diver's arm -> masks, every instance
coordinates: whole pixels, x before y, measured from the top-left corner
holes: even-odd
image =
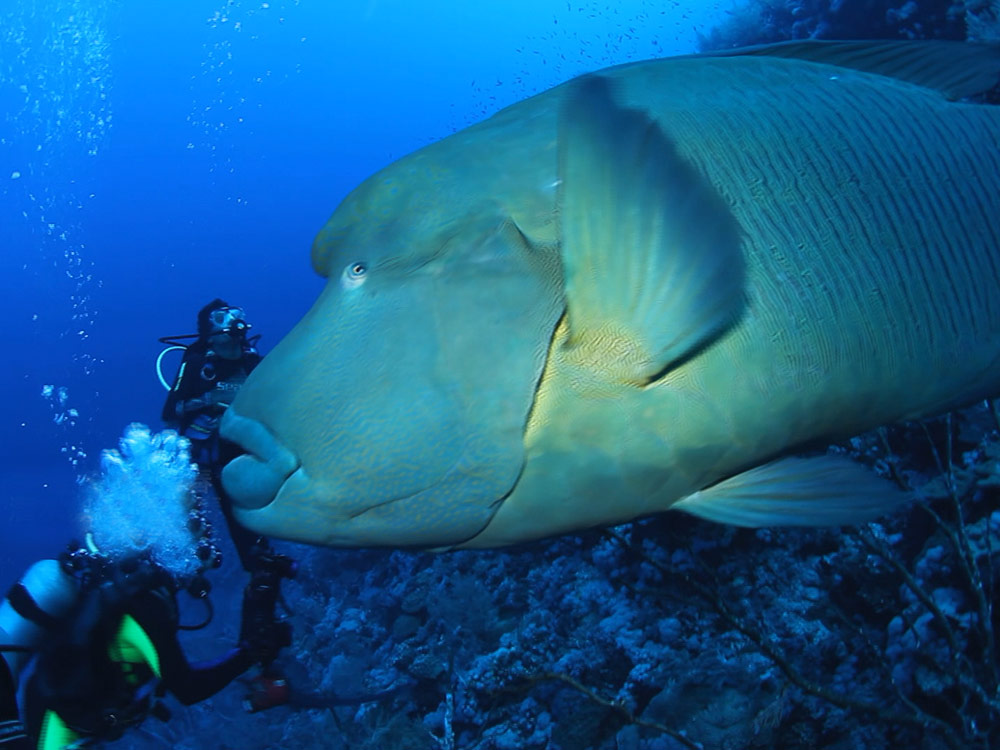
[[[262,357],[256,349],[254,349],[245,353],[243,359],[243,364],[247,374],[251,373],[261,361]]]
[[[190,414],[211,405],[202,398],[215,386],[201,379],[200,372],[207,360],[204,353],[192,345],[185,353],[178,371],[161,412],[161,419],[168,427],[179,429],[186,426],[189,413]]]
[[[189,663],[177,638],[176,605],[155,592],[146,592],[135,597],[127,611],[148,635],[157,652],[160,664],[160,675],[163,686],[183,703],[189,705],[206,699],[218,692],[253,665],[254,658],[249,651],[241,647],[234,648],[219,658],[209,661]]]
[[[201,395],[186,399],[179,399],[175,393],[171,393],[160,417],[166,426],[179,431],[187,426],[199,413],[203,413],[210,417],[218,417],[228,405],[217,402],[214,391],[210,390]]]
[[[216,412],[223,411],[227,405],[219,401],[215,391],[210,390],[203,395],[182,401],[178,401],[175,407],[177,413],[177,417],[181,417],[187,414],[204,411]]]
[[[214,660],[198,662],[193,664],[187,662],[178,645],[179,658],[171,663],[162,665],[163,685],[184,704],[189,705],[205,700],[221,690],[251,667],[254,661],[250,653],[241,647],[234,648],[221,657]]]

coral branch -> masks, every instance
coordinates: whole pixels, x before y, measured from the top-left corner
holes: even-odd
[[[569,686],[595,703],[613,711],[625,722],[642,728],[651,729],[666,734],[690,750],[703,750],[704,746],[688,738],[683,734],[658,722],[643,719],[634,715],[628,708],[619,702],[607,699],[569,675],[563,673],[545,672],[537,674],[524,676],[524,680],[530,683],[537,683],[549,681],[557,681]]]

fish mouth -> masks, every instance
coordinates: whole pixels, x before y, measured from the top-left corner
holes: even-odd
[[[262,422],[240,415],[231,407],[224,416],[220,426],[220,436],[240,446],[245,452],[226,464],[222,471],[222,484],[234,507],[247,510],[256,510],[271,505],[286,482],[300,467],[300,461]]]
[[[222,486],[231,501],[234,519],[245,528],[272,537],[336,547],[381,546],[443,547],[469,538],[480,532],[494,514],[496,493],[491,489],[470,495],[462,489],[469,476],[475,476],[476,465],[463,453],[432,476],[406,486],[395,486],[381,474],[362,490],[346,485],[340,478],[317,472],[318,476],[311,475],[298,456],[262,421],[241,415],[231,405],[220,424],[220,436],[247,451],[227,463],[221,473]]]

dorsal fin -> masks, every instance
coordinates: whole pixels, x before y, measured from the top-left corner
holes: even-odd
[[[940,91],[948,99],[955,100],[981,93],[1000,83],[1000,44],[941,41],[874,41],[868,40],[846,41],[798,40],[781,43],[705,53],[710,56],[731,56],[754,55],[793,58],[883,75]]]

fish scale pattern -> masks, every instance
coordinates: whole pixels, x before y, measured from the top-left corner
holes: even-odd
[[[726,196],[744,231],[749,264],[750,310],[720,355],[731,361],[772,360],[774,393],[802,389],[811,382],[839,378],[855,390],[869,378],[873,395],[886,383],[902,383],[933,408],[945,392],[966,389],[973,398],[987,386],[978,377],[963,383],[950,365],[960,356],[986,371],[1000,338],[1000,254],[996,216],[1000,216],[1000,113],[991,108],[947,102],[938,92],[849,70],[749,58],[724,59],[691,74],[710,76],[729,101],[709,104],[685,98],[653,111],[667,133]],[[625,70],[624,90],[639,90],[656,73]],[[942,375],[931,383],[916,368],[937,367]],[[986,376],[994,386],[998,375],[994,370]]]

